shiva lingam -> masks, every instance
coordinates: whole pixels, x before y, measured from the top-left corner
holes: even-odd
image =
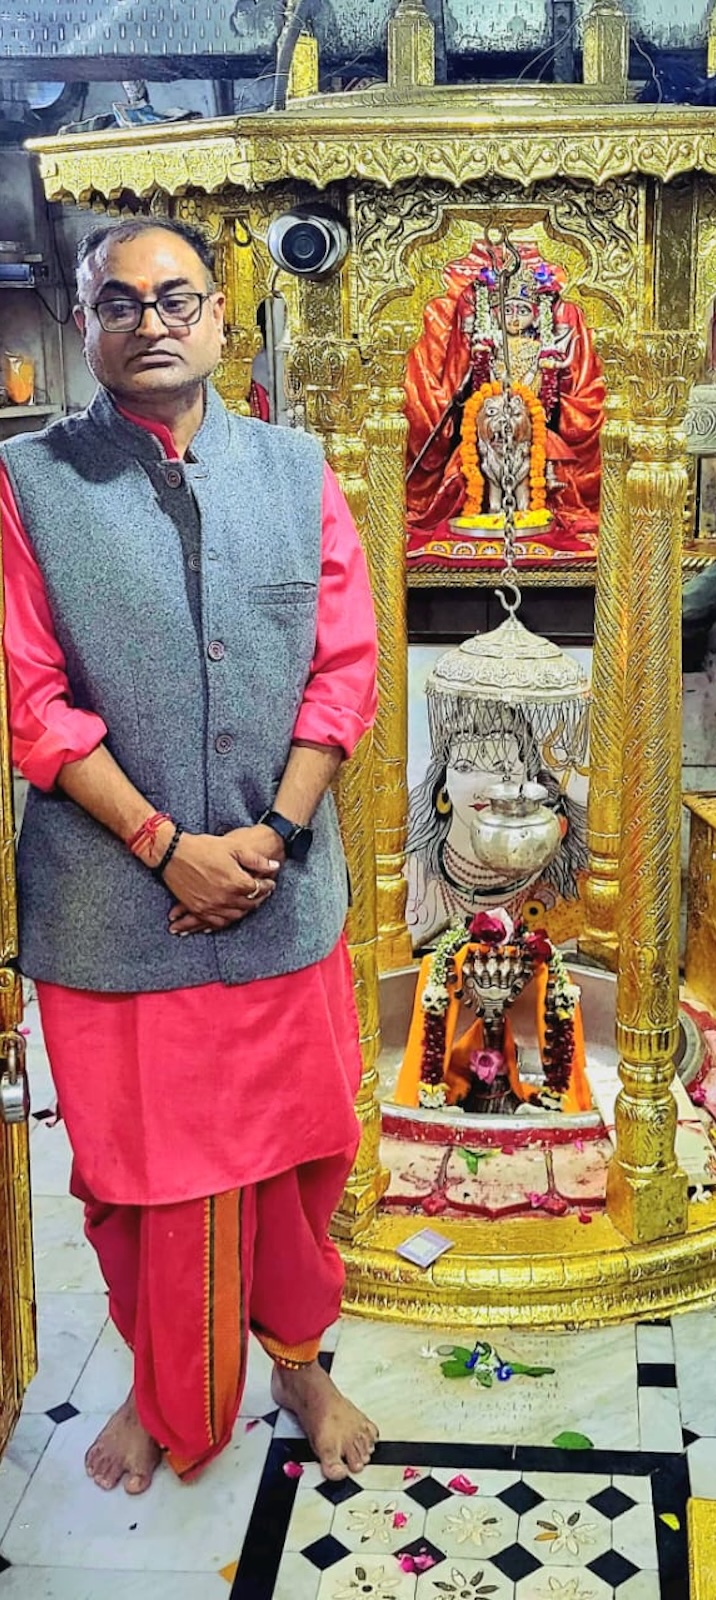
[[[524,944],[492,944],[482,942],[468,948],[462,970],[462,1001],[468,1007],[475,1010],[483,1025],[483,1047],[471,1052],[468,1063],[473,1079],[467,1093],[460,1103],[466,1112],[483,1115],[514,1113],[521,1102],[510,1083],[507,1060],[505,1019],[507,1010],[533,975],[534,964]],[[475,920],[498,921],[488,914],[486,919]]]
[[[395,1094],[396,1104],[436,1110],[451,1106],[476,1115],[510,1114],[530,1108],[571,1113],[590,1109],[591,1098],[585,1074],[579,988],[572,983],[561,956],[544,933],[515,925],[503,908],[476,914],[469,926],[454,923],[441,937],[433,954],[422,961],[409,1038]],[[542,1082],[528,1082],[521,1076],[518,1051],[509,1018],[509,1010],[529,982],[534,985],[536,1022],[542,1068]],[[460,1035],[460,1012],[463,1005],[475,1013],[475,1021]]]

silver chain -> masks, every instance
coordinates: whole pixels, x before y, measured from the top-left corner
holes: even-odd
[[[512,405],[513,395],[511,363],[506,308],[507,292],[509,281],[519,269],[520,259],[515,247],[510,243],[504,230],[495,230],[499,235],[499,243],[505,247],[505,255],[501,264],[496,250],[491,250],[493,267],[497,277],[498,295],[498,309],[504,371],[503,392],[503,445],[502,506],[504,518],[504,552],[505,564],[501,578],[514,589],[516,597],[514,604],[508,604],[501,590],[496,590],[506,610],[512,614],[517,610],[521,598],[515,565],[516,513],[515,428]]]

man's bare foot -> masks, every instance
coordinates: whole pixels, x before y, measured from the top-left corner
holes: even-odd
[[[126,1493],[139,1495],[148,1489],[161,1458],[160,1448],[141,1425],[137,1414],[133,1390],[128,1398],[108,1422],[86,1454],[85,1463],[87,1473],[99,1487],[105,1490],[114,1489],[123,1478]]]
[[[296,1415],[320,1464],[325,1478],[338,1481],[361,1471],[368,1464],[379,1436],[377,1427],[340,1393],[318,1361],[294,1371],[283,1367],[274,1366],[272,1377],[272,1395],[277,1404]]]

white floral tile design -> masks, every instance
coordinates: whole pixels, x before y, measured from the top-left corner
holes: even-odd
[[[302,1558],[295,1600],[314,1600],[309,1571],[316,1573],[315,1600],[507,1600],[625,1600],[631,1587],[636,1600],[643,1572],[647,1600],[659,1568],[650,1477],[585,1472],[491,1469],[372,1467],[364,1477],[339,1484],[323,1484],[311,1469],[299,1480],[286,1543],[287,1556]],[[281,1567],[277,1594],[282,1597],[291,1568]]]

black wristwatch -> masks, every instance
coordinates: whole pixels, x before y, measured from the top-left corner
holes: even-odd
[[[300,863],[305,862],[313,841],[312,828],[294,823],[272,809],[267,809],[258,820],[258,824],[270,826],[282,839],[287,858]]]

